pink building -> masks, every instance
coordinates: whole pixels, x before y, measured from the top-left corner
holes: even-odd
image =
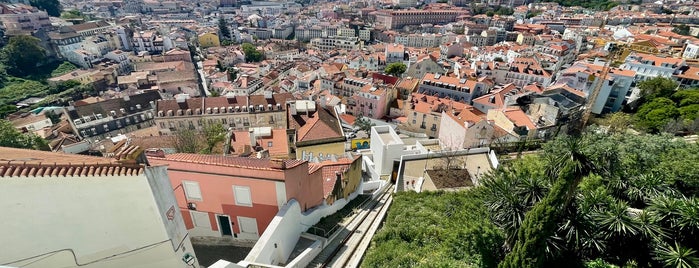
[[[259,238],[278,211],[290,199],[296,199],[304,210],[323,204],[323,184],[321,176],[310,176],[308,162],[299,160],[278,160],[191,154],[173,154],[162,156],[149,156],[149,160],[152,165],[168,165],[168,173],[187,228],[193,236],[232,236],[239,239],[254,240]]]
[[[360,115],[376,119],[380,119],[387,115],[388,109],[388,105],[395,97],[394,88],[369,84],[364,86],[353,96],[348,101],[348,110],[354,115]]]

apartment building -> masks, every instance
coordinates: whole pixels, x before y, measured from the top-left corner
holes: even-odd
[[[252,127],[263,127],[286,128],[286,102],[294,99],[291,93],[282,93],[280,94],[273,94],[242,96],[230,96],[199,98],[190,98],[185,95],[178,95],[174,100],[161,100],[155,103],[155,123],[162,134],[170,134],[181,129],[203,129],[204,124],[221,124],[225,127],[237,130],[247,130]]]
[[[393,6],[403,8],[408,8],[415,7],[417,4],[417,0],[392,0]]]
[[[341,50],[339,49],[348,50],[361,50],[363,43],[358,37],[353,36],[349,37],[345,36],[331,36],[329,37],[317,38],[311,39],[310,44],[311,42],[312,47],[323,52],[327,52],[333,50]]]
[[[632,93],[632,89],[636,75],[635,71],[616,68],[611,68],[595,100],[587,100],[594,102],[591,112],[597,114],[602,114],[616,112],[620,110],[627,102]],[[599,83],[600,75],[603,70],[603,66],[582,62],[577,62],[572,66],[562,71],[557,79],[556,84],[565,84],[570,87],[583,93],[588,99],[595,86]]]
[[[163,38],[159,36],[155,31],[147,30],[149,31],[144,31],[134,32],[131,40],[132,48],[137,52],[141,52],[145,51],[154,54],[158,54],[162,53],[164,49],[164,45]]]
[[[296,159],[307,160],[309,161],[314,160],[322,161],[342,156],[345,152],[345,137],[337,113],[333,107],[325,105],[326,98],[321,98],[321,100],[317,105],[314,101],[306,100],[299,100],[287,102],[287,124],[286,128],[292,131],[289,137],[289,141],[294,141],[291,154],[296,153]]]
[[[394,87],[378,85],[365,85],[358,93],[349,98],[347,104],[348,112],[354,115],[360,115],[376,119],[381,119],[388,114],[388,104],[396,99]]]
[[[148,161],[153,165],[168,165],[167,171],[172,187],[176,189],[177,205],[184,218],[184,223],[192,236],[228,237],[238,240],[255,240],[260,237],[279,210],[292,199],[298,201],[303,212],[323,203],[323,183],[320,176],[309,176],[309,165],[307,161],[295,160],[280,160],[177,153],[168,155],[162,154],[148,156]]]
[[[83,139],[100,140],[108,137],[112,137],[140,129],[152,126],[155,115],[154,108],[155,102],[159,100],[161,95],[156,91],[147,91],[143,93],[117,98],[102,100],[99,98],[94,99],[94,103],[83,100],[71,103],[71,105],[65,108],[65,113],[68,115],[73,131]]]
[[[680,74],[680,69],[687,65],[684,59],[680,58],[664,57],[648,54],[636,52],[632,52],[627,57],[624,62],[620,67],[621,69],[634,71],[636,72],[635,81],[641,81],[651,79],[657,77],[671,78],[675,75]]]
[[[8,3],[0,3],[0,23],[4,26],[6,35],[29,34],[34,31],[41,29],[49,29],[51,25],[48,14],[44,11],[39,10],[35,7],[23,4],[17,3],[12,4]]]
[[[400,29],[405,26],[427,24],[445,24],[456,21],[461,16],[470,14],[468,10],[460,8],[456,8],[446,5],[435,5],[419,10],[415,9],[401,10],[378,10],[376,16],[376,26],[386,29]]]
[[[373,84],[371,79],[352,76],[349,76],[344,78],[340,84],[340,86],[335,95],[341,96],[348,97],[355,95],[360,89],[367,85]]]
[[[446,112],[451,114],[459,112],[470,106],[464,103],[454,101],[447,98],[441,98],[431,95],[427,95],[419,93],[413,93],[410,100],[406,104],[404,107],[404,113],[407,118],[406,122],[400,127],[410,131],[423,132],[432,137],[438,137],[441,121],[442,112]]]
[[[492,86],[487,83],[475,80],[472,80],[431,73],[425,74],[419,87],[417,92],[424,94],[433,96],[437,95],[441,98],[448,98],[454,101],[469,104],[473,99],[487,93]]]

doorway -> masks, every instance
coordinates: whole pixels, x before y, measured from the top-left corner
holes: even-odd
[[[217,219],[219,224],[219,229],[221,233],[222,236],[232,236],[232,231],[230,217],[227,215],[217,215]]]

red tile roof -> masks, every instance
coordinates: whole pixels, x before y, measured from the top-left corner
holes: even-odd
[[[289,160],[267,159],[263,159],[240,157],[236,157],[216,155],[190,154],[188,153],[179,153],[166,155],[164,159],[171,161],[183,162],[222,166],[243,168],[265,170],[279,170],[290,169],[299,166],[306,161],[300,160]]]
[[[336,161],[329,160],[318,163],[314,163],[309,165],[309,174],[315,173],[316,171],[321,170],[322,174],[321,173],[322,178],[324,198],[327,198],[332,192],[335,184],[337,180],[337,173],[339,172],[343,174],[342,176],[344,177],[344,173],[349,169],[351,164],[361,156],[356,156],[352,158],[341,158]]]
[[[0,177],[9,177],[72,176],[129,176],[142,174],[144,170],[143,166],[122,164],[111,159],[98,157],[69,154],[39,151],[23,149],[0,147]]]
[[[325,108],[317,106],[317,110],[307,115],[306,113],[299,113],[296,115],[289,114],[289,128],[297,129],[297,142],[302,142],[340,138],[344,138],[339,122],[335,115],[335,112]]]

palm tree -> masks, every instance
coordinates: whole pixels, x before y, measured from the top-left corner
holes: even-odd
[[[569,207],[574,199],[577,187],[583,178],[590,174],[594,167],[587,157],[583,152],[584,145],[579,137],[567,137],[562,140],[564,149],[548,155],[549,164],[547,172],[549,176],[557,178],[545,198],[534,206],[526,215],[518,231],[513,249],[500,264],[499,267],[542,267],[546,260],[546,248],[557,229],[557,225],[563,217],[565,208]]]
[[[697,251],[693,249],[687,248],[675,243],[674,247],[666,244],[659,245],[655,251],[655,259],[659,261],[664,267],[683,268],[691,268],[699,266],[699,260],[696,256]]]

